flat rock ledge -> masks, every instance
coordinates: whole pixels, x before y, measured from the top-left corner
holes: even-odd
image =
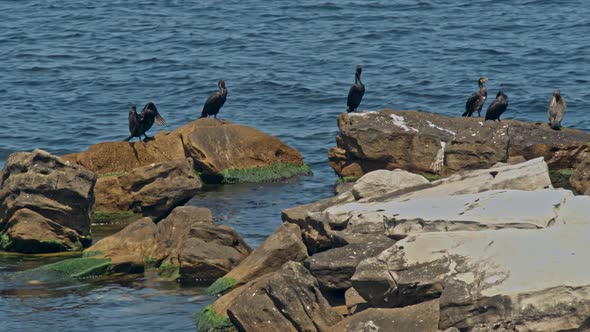
[[[25,253],[43,253],[83,249],[91,244],[90,227],[91,222],[90,215],[94,208],[94,188],[96,180],[94,173],[42,150],[35,150],[31,152],[21,152],[10,155],[0,174],[0,249]]]
[[[505,120],[498,122],[489,121],[484,123],[482,118],[473,118],[451,117],[426,112],[386,110],[358,113],[344,113],[339,115],[338,122],[340,133],[336,139],[337,146],[331,149],[328,154],[331,166],[340,177],[359,177],[369,172],[379,169],[402,169],[418,174],[422,173],[448,175],[464,170],[488,168],[499,162],[506,162],[512,157],[521,157],[527,160],[542,156],[552,170],[573,169],[584,159],[590,155],[590,134],[582,131],[566,128],[558,131],[550,129],[546,123],[532,123],[513,120]]]

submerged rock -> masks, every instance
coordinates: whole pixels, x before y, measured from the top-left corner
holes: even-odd
[[[301,175],[309,175],[312,171],[304,164],[301,154],[277,138],[263,133],[253,128],[232,123],[228,121],[203,118],[192,122],[171,132],[162,132],[155,135],[155,139],[148,141],[145,146],[138,142],[108,142],[94,145],[84,152],[66,155],[64,159],[77,163],[101,175],[109,174],[120,175],[140,167],[172,160],[189,158],[193,159],[195,168],[209,181],[226,183],[271,181]]]
[[[573,168],[590,154],[590,148],[587,144],[590,140],[590,134],[569,128],[558,131],[550,129],[546,124],[504,120],[500,123],[489,121],[485,123],[476,118],[456,118],[426,112],[406,111],[396,111],[387,109],[376,112],[354,113],[344,113],[339,115],[338,122],[340,133],[336,140],[337,146],[329,151],[330,164],[339,176],[361,176],[376,169],[403,169],[415,173],[452,174],[463,170],[488,168],[499,162],[506,162],[511,156],[521,156],[528,160],[543,156],[552,169]]]
[[[209,283],[227,273],[249,254],[251,250],[236,232],[230,226],[216,225],[212,219],[211,212],[207,209],[186,206],[174,209],[170,215],[160,223],[156,224],[149,218],[144,218],[131,224],[119,232],[101,240],[85,251],[99,258],[109,258],[112,262],[111,270],[118,272],[141,272],[147,268],[158,268],[161,275],[170,279],[179,279],[183,282],[192,283]]]
[[[158,218],[168,213],[177,206],[184,204],[194,196],[203,185],[194,171],[192,159],[182,158],[136,168],[127,173],[121,175],[107,176],[100,177],[96,184],[95,191],[97,203],[95,208],[101,212],[110,211],[128,211],[145,216]]]
[[[94,186],[97,179],[93,173],[77,165],[73,165],[62,159],[42,150],[35,150],[31,152],[21,152],[13,154],[9,157],[0,175],[0,245],[4,250],[31,253],[53,252],[69,250],[80,250],[90,244],[90,215],[94,208]]]

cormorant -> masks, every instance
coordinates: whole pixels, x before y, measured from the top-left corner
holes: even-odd
[[[225,82],[223,80],[219,80],[218,83],[219,91],[214,93],[209,96],[204,105],[202,111],[201,118],[206,117],[213,115],[215,119],[220,109],[226,101],[227,94],[227,90],[225,86]]]
[[[474,93],[470,95],[466,102],[465,109],[466,111],[461,115],[464,117],[471,117],[476,110],[479,118],[481,115],[481,111],[487,97],[487,88],[485,84],[489,79],[485,77],[480,77],[478,81],[479,91]]]
[[[555,130],[560,130],[561,126],[561,122],[564,117],[564,115],[567,105],[564,97],[561,95],[559,90],[554,91],[549,104],[548,113],[548,121],[551,128]]]
[[[488,108],[486,112],[485,119],[484,121],[491,120],[496,120],[500,121],[500,116],[507,110],[508,104],[508,97],[509,96],[505,95],[501,90],[497,93],[496,98]]]
[[[359,65],[357,65],[355,75],[355,83],[351,86],[348,94],[347,103],[347,112],[352,112],[356,110],[360,104],[363,97],[365,91],[365,87],[361,81],[360,77],[362,72],[362,67]]]
[[[162,125],[166,124],[165,120],[161,117],[154,103],[148,102],[144,107],[140,114],[137,113],[135,106],[131,106],[130,112],[128,117],[129,125],[130,136],[125,139],[125,141],[129,141],[132,137],[138,137],[141,143],[146,144],[141,140],[141,135],[145,135],[145,139],[149,138],[145,133],[152,127],[155,121],[158,125]]]

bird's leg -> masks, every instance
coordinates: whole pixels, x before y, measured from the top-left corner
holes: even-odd
[[[141,139],[141,135],[137,138],[139,138],[139,140],[143,146],[147,146],[146,145],[145,141]]]
[[[217,119],[216,114],[217,116],[217,112],[215,115],[214,113],[214,118]]]

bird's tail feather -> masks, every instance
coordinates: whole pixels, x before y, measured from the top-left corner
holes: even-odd
[[[131,140],[132,136],[130,136],[125,139],[123,141],[127,142]]]
[[[346,111],[348,112],[352,112],[351,108],[349,108],[351,107],[347,105]]]
[[[208,115],[204,112],[203,112],[200,117],[201,118],[206,118],[207,116]]]
[[[469,111],[470,110],[466,110],[462,115],[462,117],[470,117],[471,115]]]
[[[159,114],[157,114],[155,118],[155,120],[156,124],[161,125],[166,125],[166,122],[163,117]]]

